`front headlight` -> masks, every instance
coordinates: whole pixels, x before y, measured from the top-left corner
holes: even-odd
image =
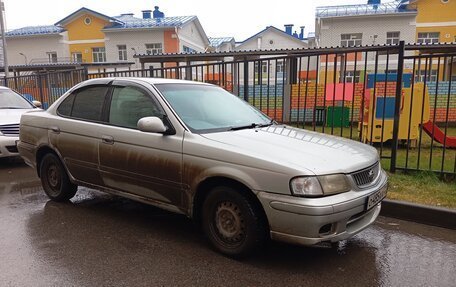
[[[334,175],[317,176],[301,177],[293,178],[290,182],[291,191],[293,195],[309,197],[313,197],[336,194],[346,192],[350,190],[350,184],[348,181],[346,176],[342,174],[332,174]]]

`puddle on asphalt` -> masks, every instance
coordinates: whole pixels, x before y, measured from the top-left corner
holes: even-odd
[[[109,274],[110,282],[122,282],[129,286],[127,274],[136,274],[147,282],[161,276],[173,279],[177,274],[190,280],[196,273],[203,278],[211,278],[213,285],[226,285],[227,281],[219,281],[212,274],[218,274],[224,278],[237,278],[240,285],[301,285],[305,282],[315,285],[327,285],[376,286],[453,286],[456,279],[456,231],[380,217],[375,224],[349,240],[340,242],[332,249],[307,248],[275,243],[268,247],[259,255],[244,261],[228,260],[211,250],[201,235],[187,219],[135,202],[84,188],[80,188],[75,198],[70,203],[56,203],[48,200],[42,189],[38,178],[30,168],[19,165],[10,169],[2,165],[0,169],[0,213],[5,221],[0,239],[0,255],[9,259],[8,263],[13,269],[6,269],[0,277],[17,276],[15,270],[29,269],[30,276],[13,282],[27,284],[34,281],[34,275],[40,283],[49,283],[49,278],[39,274],[48,274],[55,282],[92,285],[96,285],[99,279],[96,274],[103,274],[107,261],[113,269],[124,272]],[[138,267],[127,262],[141,262],[141,267],[149,272],[137,274]],[[180,270],[170,268],[162,269],[158,266],[174,266]],[[93,274],[94,278],[80,275]],[[161,281],[169,285],[171,281]]]

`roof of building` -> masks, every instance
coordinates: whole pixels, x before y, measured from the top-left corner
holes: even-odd
[[[211,46],[214,47],[218,47],[223,44],[226,43],[233,41],[234,41],[234,37],[217,37],[219,38],[213,37],[209,37],[209,41]]]
[[[12,30],[5,33],[6,37],[17,36],[23,36],[36,35],[57,34],[58,34],[65,30],[63,28],[52,25],[47,25],[49,26],[30,26]]]
[[[287,34],[286,32],[273,26],[267,26],[266,28],[250,37],[245,40],[241,42],[237,42],[238,46],[242,46],[245,43],[251,40],[256,38],[268,30],[270,30],[278,32],[280,34],[281,34],[286,37],[289,37],[295,41],[303,44],[304,46],[304,42],[297,38],[292,35]]]
[[[158,18],[154,19],[155,18],[146,19],[134,17],[132,13],[124,14],[113,17],[109,17],[95,11],[83,7],[70,15],[59,21],[54,25],[22,27],[24,28],[15,29],[5,33],[8,37],[15,36],[44,35],[45,34],[57,34],[66,30],[60,27],[81,13],[85,12],[95,14],[100,17],[104,18],[112,23],[105,27],[105,30],[120,29],[150,28],[171,27],[179,27],[196,19],[197,21],[197,16],[182,16]]]
[[[194,16],[179,16],[171,17],[155,18],[151,18],[147,19],[134,17],[133,14],[121,14],[123,15],[113,17],[118,21],[114,25],[106,27],[105,26],[105,30],[114,29],[120,29],[143,28],[166,27],[179,27],[187,23],[192,21],[198,17]]]
[[[86,7],[82,7],[54,24],[56,26],[63,26],[69,22],[73,21],[75,18],[79,17],[80,14],[88,13],[100,18],[101,18],[107,21],[115,23],[119,21],[115,18],[111,17],[87,8]]]
[[[411,13],[415,14],[418,12],[414,9],[407,8],[408,1],[395,1],[391,2],[378,4],[364,4],[350,5],[328,6],[322,6],[316,8],[316,17],[319,18],[345,17],[350,16],[377,15],[396,14],[407,13]]]

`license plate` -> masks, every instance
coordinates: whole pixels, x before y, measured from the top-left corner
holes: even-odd
[[[379,203],[382,199],[386,197],[387,191],[387,187],[385,184],[385,186],[375,193],[369,196],[367,202],[367,210],[371,209],[373,207]]]

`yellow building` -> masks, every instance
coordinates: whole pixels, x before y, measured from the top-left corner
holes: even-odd
[[[105,43],[105,35],[102,31],[102,29],[112,23],[118,22],[118,20],[114,18],[106,16],[102,14],[86,8],[81,8],[53,25],[60,27],[66,30],[68,39],[67,42],[72,60],[78,62],[83,62],[87,63],[94,62],[106,62]]]
[[[456,42],[456,0],[411,0],[408,9],[417,9],[416,26],[416,42],[420,44],[447,43]],[[452,65],[447,58],[447,68],[443,68],[445,64],[441,64],[440,68],[440,73],[438,73],[438,66],[436,63],[432,63],[432,67],[427,71],[428,80],[436,80],[438,74],[440,75],[438,80],[448,80],[450,75],[453,75],[452,79],[456,79],[456,58]],[[419,77],[423,77],[425,72],[422,66],[421,70],[417,72]],[[445,69],[447,71],[445,76],[443,73]],[[453,71],[449,70],[451,66]]]
[[[409,8],[417,10],[416,25],[416,39],[417,43],[445,43],[456,42],[456,0],[411,0],[409,6]]]

